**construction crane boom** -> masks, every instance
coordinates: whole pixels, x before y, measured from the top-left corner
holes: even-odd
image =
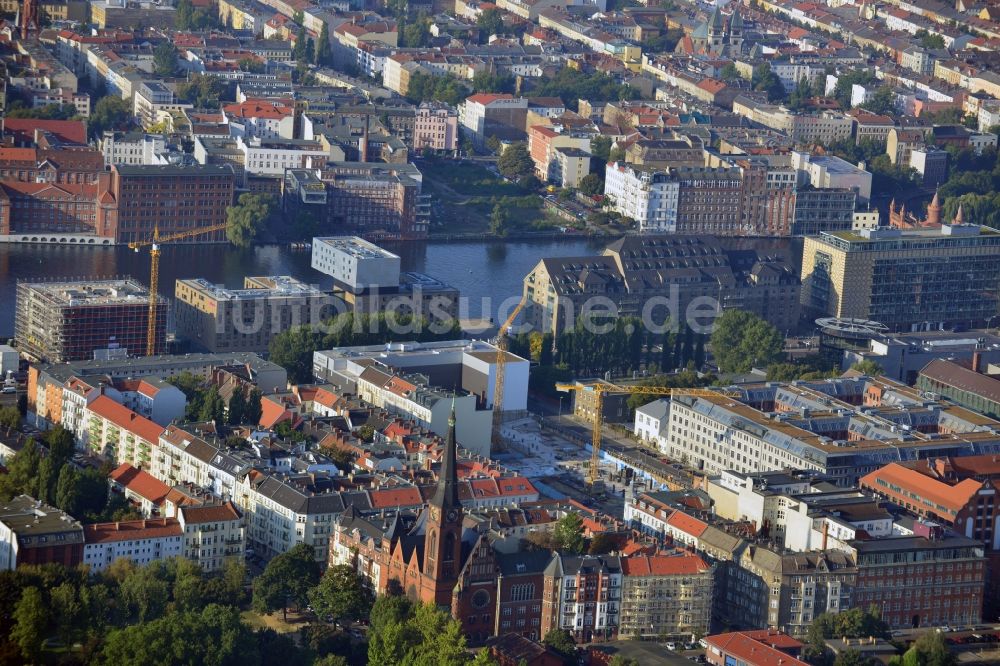
[[[158,300],[158,288],[160,248],[161,244],[215,232],[225,230],[227,225],[224,223],[160,236],[158,227],[154,227],[152,239],[144,241],[137,241],[129,243],[129,248],[137,252],[143,247],[150,247],[151,267],[150,271],[149,300],[146,343],[146,355],[151,356],[156,354],[156,308]]]
[[[574,391],[580,392],[589,391],[594,392],[594,415],[592,429],[592,449],[591,458],[588,474],[588,484],[593,488],[598,479],[602,434],[604,394],[609,393],[616,393],[658,395],[673,397],[679,395],[712,396],[737,396],[741,394],[737,391],[723,389],[681,388],[640,386],[622,386],[604,382],[592,384],[578,384],[556,383],[556,389],[563,392]]]
[[[496,380],[495,381],[492,419],[491,442],[491,448],[495,451],[502,450],[504,446],[501,430],[502,414],[504,402],[506,354],[509,346],[508,334],[516,319],[526,304],[526,297],[522,296],[520,301],[499,329],[497,340]]]

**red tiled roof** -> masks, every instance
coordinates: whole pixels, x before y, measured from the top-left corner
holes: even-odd
[[[86,126],[83,121],[63,120],[17,119],[5,118],[4,123],[4,133],[17,135],[23,140],[33,139],[35,129],[46,130],[65,142],[85,145],[87,141],[86,136]]]
[[[666,555],[629,557],[621,561],[623,573],[627,575],[646,576],[677,575],[691,575],[705,572],[711,567],[700,557],[693,554],[685,555]]]
[[[767,634],[764,640],[774,639],[784,644],[786,639],[796,645],[787,647],[801,647],[801,643],[783,634],[769,630],[763,630],[755,632],[735,632],[710,636],[705,639],[709,644],[716,647],[727,655],[730,655],[750,666],[807,666],[806,662],[800,660],[755,638],[755,634]]]
[[[513,95],[509,94],[498,94],[478,93],[467,98],[467,101],[476,102],[485,105],[487,105],[495,101],[502,99],[514,99]]]
[[[891,496],[899,495],[901,499],[912,500],[912,494],[932,505],[940,505],[956,513],[968,505],[970,501],[983,486],[982,482],[969,478],[953,485],[934,479],[913,469],[894,463],[890,463],[884,467],[868,474],[860,479],[860,485],[876,492]],[[896,491],[878,483],[880,479],[902,490]]]
[[[154,477],[150,474],[127,463],[123,463],[108,475],[111,480],[132,492],[157,505],[162,504],[171,489],[164,483]]]
[[[123,406],[105,395],[100,395],[87,406],[91,412],[133,433],[151,444],[156,445],[160,436],[164,431],[163,427]]]
[[[707,528],[707,524],[680,511],[674,511],[666,522],[670,525],[686,533],[696,537],[700,536]]]
[[[179,509],[183,514],[185,523],[196,524],[202,523],[234,521],[240,519],[241,515],[232,502],[226,502],[220,505],[188,506],[183,506]]]
[[[89,524],[84,526],[84,538],[86,544],[92,544],[130,540],[153,539],[174,536],[182,536],[183,532],[176,518],[161,518],[155,519]]]
[[[223,110],[228,114],[241,118],[253,118],[280,119],[292,115],[293,111],[285,105],[273,103],[269,104],[254,100],[248,100],[239,104],[230,104],[223,107]]]
[[[370,492],[371,504],[373,509],[390,508],[409,506],[418,506],[423,504],[423,499],[418,488],[414,487],[406,487],[404,488],[382,489],[374,490]]]

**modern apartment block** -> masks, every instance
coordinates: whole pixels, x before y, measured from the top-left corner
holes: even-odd
[[[983,326],[1000,310],[1000,233],[989,228],[966,224],[951,224],[932,229],[879,229],[850,232],[823,233],[805,240],[801,274],[803,307],[818,315],[876,321],[894,330],[907,330],[913,326],[963,325],[972,327]]]
[[[57,362],[93,359],[95,351],[113,348],[123,349],[132,354],[144,353],[146,347],[149,294],[146,288],[132,278],[96,281],[18,283],[15,319],[15,335],[21,352],[38,359]],[[160,298],[157,304],[157,318],[155,348],[159,354],[166,349],[166,302]]]
[[[458,316],[459,291],[428,275],[415,272],[401,272],[400,257],[370,242],[356,236],[314,237],[312,251],[312,268],[334,278],[334,294],[343,300],[349,310],[359,313],[377,313],[391,311],[400,314],[410,314],[428,321],[453,322]]]
[[[602,255],[542,259],[524,279],[524,291],[527,301],[525,320],[536,331],[559,333],[573,326],[586,304],[596,297],[609,298],[620,316],[641,316],[645,308],[660,304],[651,313],[657,323],[669,308],[673,321],[683,321],[688,314],[696,318],[717,307],[742,309],[756,313],[783,331],[797,326],[799,313],[795,300],[799,297],[799,282],[793,271],[781,258],[728,250],[713,236],[680,236],[645,235],[627,237],[609,245]]]
[[[113,167],[110,194],[118,204],[118,217],[114,237],[117,244],[151,239],[155,227],[162,236],[226,223],[226,208],[233,204],[235,175],[228,165],[151,166],[122,164]],[[201,235],[190,242],[225,242],[225,231],[217,231]]]
[[[327,186],[326,210],[318,213],[318,219],[326,220],[334,229],[371,238],[404,239],[402,240],[426,238],[429,222],[429,203],[421,191],[422,176],[415,166],[408,164],[391,164],[364,162],[328,162],[318,176]]]
[[[229,352],[233,351],[266,352],[273,336],[294,326],[317,323],[335,313],[331,306],[333,299],[329,294],[289,276],[271,276],[267,277],[245,277],[244,289],[230,289],[199,279],[177,280],[175,288],[175,315],[178,335],[188,340],[195,348],[209,352]]]

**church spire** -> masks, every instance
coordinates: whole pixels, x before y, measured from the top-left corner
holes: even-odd
[[[437,488],[430,504],[440,508],[459,507],[460,503],[458,495],[458,483],[456,465],[457,448],[455,434],[455,407],[454,396],[448,423],[448,432],[443,453]]]
[[[938,192],[936,190],[933,198],[927,209],[926,225],[935,226],[940,224],[942,207],[941,206]]]

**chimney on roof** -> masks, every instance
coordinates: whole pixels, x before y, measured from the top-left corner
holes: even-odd
[[[979,373],[981,370],[981,353],[978,349],[973,353],[972,360],[972,368],[974,372]]]

